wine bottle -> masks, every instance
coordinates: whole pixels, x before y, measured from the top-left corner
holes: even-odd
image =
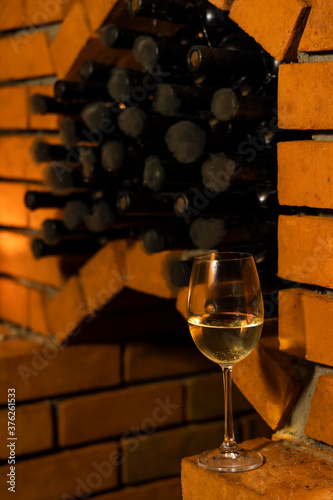
[[[114,68],[113,66],[100,63],[90,60],[88,60],[83,62],[80,68],[80,75],[83,81],[87,83],[105,83],[109,80],[111,72]]]
[[[266,69],[263,54],[250,51],[242,51],[207,47],[205,46],[197,45],[191,47],[188,53],[187,60],[189,70],[195,72],[213,72],[227,79],[233,78],[237,76],[253,75],[264,80],[266,76]]]
[[[68,231],[61,220],[51,219],[45,219],[42,224],[42,238],[45,244],[52,246],[59,244],[61,241],[73,233]]]
[[[101,248],[101,243],[96,239],[88,239],[66,240],[56,245],[48,245],[41,239],[37,238],[32,240],[32,251],[35,258],[38,259],[49,256],[69,256],[92,255]]]
[[[207,140],[207,135],[205,130],[196,123],[189,121],[180,121],[169,128],[165,136],[165,141],[169,151],[179,163],[189,164],[194,162],[204,155]]]
[[[174,215],[174,203],[176,195],[175,193],[154,193],[122,191],[117,195],[117,210],[120,215],[133,216],[141,216],[145,215],[150,216],[170,216]]]
[[[182,73],[186,72],[186,63],[188,51],[190,50],[190,45],[176,43],[166,40],[156,40],[150,36],[142,35],[135,39],[133,47],[133,54],[136,61],[142,65],[145,69],[152,70],[156,68],[160,71],[167,71],[176,70]]]
[[[224,247],[233,248],[237,245],[245,245],[272,242],[276,240],[276,223],[268,223],[264,226],[259,226],[256,224],[251,225],[248,223],[243,225],[238,221],[233,220],[229,223],[227,218],[205,218],[199,217],[190,224],[189,234],[194,246],[203,249],[216,249]]]
[[[173,286],[180,288],[185,287],[189,285],[191,272],[193,264],[193,260],[172,260],[168,268],[168,275],[171,282]]]
[[[65,227],[68,231],[73,231],[80,228],[84,226],[84,217],[90,213],[90,208],[88,204],[80,200],[72,200],[67,202],[65,206],[64,205],[62,220],[63,218],[63,223]]]
[[[214,216],[219,216],[223,214],[237,214],[245,218],[260,210],[261,214],[265,211],[264,217],[268,218],[270,213],[273,218],[277,218],[277,192],[269,186],[260,187],[256,187],[244,192],[231,190],[220,193],[213,193],[208,190],[204,191],[196,187],[192,188],[187,192],[177,194],[174,207],[175,213],[178,217],[183,217],[188,223],[194,217],[199,215]]]
[[[49,192],[39,191],[34,191],[30,190],[26,192],[24,200],[26,207],[33,211],[34,210],[44,208],[63,208],[69,202],[75,200],[84,202],[90,199],[91,195],[88,193],[83,193],[79,192],[68,195],[67,196],[55,195]]]
[[[101,132],[108,135],[116,133],[116,128],[114,124],[117,115],[115,114],[122,111],[115,105],[107,104],[102,101],[98,101],[93,103],[87,104],[84,108],[81,113],[81,117],[86,126],[91,130],[101,130]]]
[[[39,114],[43,115],[50,114],[75,115],[79,115],[84,107],[84,104],[77,102],[62,102],[50,97],[38,93],[31,95],[29,103],[31,112],[35,114]]]
[[[275,160],[267,160],[256,159],[254,163],[248,163],[239,156],[231,156],[221,153],[211,154],[207,160],[202,165],[201,169],[202,183],[208,189],[213,192],[223,192],[229,189],[231,185],[272,182],[276,182],[277,174],[277,165]]]
[[[242,96],[230,88],[222,88],[214,93],[211,103],[211,111],[218,120],[223,121],[237,120],[241,119],[246,120],[260,120],[265,118],[271,116],[276,105],[275,101],[266,97],[255,95]]]
[[[156,93],[153,102],[153,109],[164,116],[195,115],[202,111],[206,111],[210,106],[210,104],[216,90],[214,89],[202,86],[182,86],[162,83],[158,85]]]
[[[189,237],[187,228],[182,226],[171,226],[156,227],[152,227],[145,231],[142,238],[144,249],[149,253],[156,253],[168,250],[179,249],[183,249],[191,245],[191,241]]]
[[[95,233],[100,233],[105,231],[111,228],[115,225],[116,220],[116,216],[115,208],[112,206],[115,205],[115,200],[112,200],[109,196],[109,200],[103,199],[99,200],[92,204],[91,208],[89,213],[84,216],[84,222],[85,226],[90,232]]]
[[[175,161],[164,160],[156,156],[152,155],[146,158],[143,173],[144,184],[150,189],[154,191],[158,191],[162,190],[167,191],[179,190],[184,188],[184,186],[190,187],[189,184],[200,180],[201,163],[199,162],[186,165]]]
[[[71,117],[65,117],[60,124],[59,129],[60,140],[63,145],[68,146],[74,146],[81,142],[98,142],[95,137],[91,135],[87,129],[87,127],[83,122],[76,120]]]
[[[179,24],[198,23],[200,22],[199,13],[194,3],[190,1],[183,2],[178,0],[128,0],[128,9],[131,14],[164,20]]]
[[[111,48],[132,49],[134,41],[137,37],[142,35],[144,33],[141,31],[136,31],[129,29],[122,28],[114,24],[111,24],[104,26],[99,30],[98,35],[102,43]]]
[[[43,171],[43,177],[45,185],[50,189],[53,194],[64,195],[70,194],[77,189],[86,188],[86,186],[83,181],[81,173],[79,170],[75,170],[63,164],[59,163],[53,163],[46,166]]]
[[[106,86],[102,84],[94,83],[81,83],[73,82],[62,80],[57,80],[54,85],[54,98],[62,100],[83,100],[88,101],[90,100],[109,101],[110,99]]]
[[[40,140],[36,140],[32,145],[30,151],[33,159],[36,163],[40,163],[53,161],[60,162],[65,162],[68,167],[77,168],[79,167],[79,150],[76,148],[61,146],[63,145],[51,144]]]

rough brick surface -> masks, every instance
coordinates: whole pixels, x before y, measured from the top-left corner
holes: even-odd
[[[253,0],[249,2],[246,0],[234,0],[230,13],[230,17],[243,29],[253,37],[268,52],[279,61],[291,61],[296,59],[296,54],[298,43],[308,15],[309,4],[302,0],[269,0]]]
[[[278,243],[279,252],[278,261],[278,273],[281,278],[301,283],[313,284],[329,288],[333,288],[333,222],[332,218],[313,216],[279,216]]]
[[[31,249],[31,245],[32,237],[25,234],[11,232],[3,230],[1,233],[0,244],[0,272],[21,278],[25,278],[36,282],[56,287],[60,287],[67,281],[67,274],[64,274],[62,267],[63,260],[57,256],[52,256],[46,257],[40,260],[36,260],[33,256]]]
[[[26,4],[26,18],[31,24],[35,26],[41,24],[47,24],[56,22],[62,20],[63,14],[61,5],[63,4],[62,0],[56,0],[52,2],[42,2],[39,0],[25,0]]]
[[[319,377],[311,403],[310,411],[306,426],[305,427],[305,433],[310,437],[333,446],[333,428],[331,424],[333,420],[333,374],[329,374]]]
[[[115,436],[125,433],[130,436],[136,433],[133,429],[139,429],[144,433],[149,434],[157,428],[171,425],[182,422],[183,405],[182,394],[182,385],[180,381],[171,382],[131,387],[93,395],[74,398],[59,403],[59,442],[61,446],[66,446]],[[169,402],[177,407],[169,414],[165,411],[164,405]],[[101,418],[101,415],[110,415],[110,418]]]
[[[0,72],[0,81],[17,80],[47,76],[55,74],[55,70],[51,58],[49,46],[49,41],[47,33],[41,31],[34,33],[29,37],[25,35],[13,35],[9,37],[2,38],[0,41],[0,51],[2,62]]]
[[[98,0],[93,3],[89,2],[90,1],[85,0],[90,23],[93,31],[97,31],[101,26],[105,20],[109,15],[116,4],[118,0]]]
[[[207,420],[220,417],[224,414],[223,393],[223,386],[222,373],[204,374],[189,378],[185,380],[186,396],[186,406],[185,408],[187,420]],[[246,399],[235,385],[233,387],[233,412],[235,414],[251,410],[252,406]]]
[[[16,451],[16,455],[28,454],[47,450],[53,447],[53,428],[52,421],[51,406],[49,402],[42,402],[40,403],[32,404],[16,407],[15,416],[16,438],[17,436]],[[0,424],[4,438],[1,440],[0,449],[0,459],[8,459],[7,437],[10,437],[4,431],[8,426],[8,409],[0,410]]]
[[[279,335],[280,349],[290,354],[322,364],[333,366],[333,342],[330,326],[333,320],[333,299],[325,294],[319,294],[303,288],[297,288],[298,289],[282,290],[279,294]]]
[[[5,136],[0,138],[0,176],[7,179],[13,179],[39,181],[43,180],[42,172],[45,165],[43,164],[36,164],[32,161],[30,150],[32,143],[36,140],[36,136]],[[39,138],[47,140],[46,142],[59,143],[59,138],[52,136],[46,136],[44,135]],[[12,107],[13,103],[12,97],[4,95],[4,99],[8,99],[8,102]],[[0,89],[0,105],[2,102],[1,94],[3,90],[10,90],[8,89]]]
[[[213,422],[208,424],[194,425],[163,431],[159,431],[149,436],[144,436],[140,441],[140,437],[124,439],[122,442],[122,448],[124,456],[124,462],[122,466],[122,479],[125,484],[129,484],[151,480],[159,477],[163,477],[178,474],[180,470],[180,465],[182,457],[192,453],[190,450],[196,450],[195,453],[220,445],[223,437],[222,422]]]
[[[29,491],[29,497],[35,500],[52,500],[56,498],[69,498],[74,497],[78,498],[83,495],[91,494],[101,490],[115,488],[118,483],[117,463],[120,459],[117,455],[117,444],[113,441],[76,450],[66,451],[44,457],[36,458],[16,464],[16,494],[18,498],[24,498]],[[13,498],[13,493],[7,490],[6,480],[7,480],[8,465],[0,466],[0,487],[3,499],[9,499]]]
[[[217,370],[216,365],[209,360],[198,351],[195,346],[174,344],[170,342],[167,344],[160,344],[149,342],[140,341],[127,343],[125,347],[124,360],[124,377],[127,382],[139,380],[143,380],[154,379],[197,372],[212,370]]]
[[[126,283],[126,270],[125,266],[126,240],[120,240],[109,243],[96,254],[81,268],[79,272],[82,284],[88,311],[92,312],[101,308],[110,300],[122,290]]]
[[[333,154],[333,143],[328,141],[310,141],[283,142],[278,144],[278,192],[279,202],[281,205],[300,206],[305,206],[326,209],[333,209],[333,202],[331,194],[332,189],[331,185],[333,181],[333,168],[331,159]]]
[[[333,498],[332,484],[331,480],[333,459],[332,455],[318,452],[314,456],[307,448],[291,444],[284,441],[273,442],[263,438],[253,440],[243,443],[244,447],[255,449],[262,453],[266,460],[263,466],[257,469],[240,474],[228,473],[218,474],[199,467],[196,462],[196,457],[185,458],[182,462],[182,488],[183,500],[195,500],[199,498],[209,498],[209,500],[219,500],[223,498],[233,498],[241,500],[252,500],[266,498],[271,500],[292,498],[298,500],[306,499],[329,500]]]
[[[92,32],[85,7],[81,2],[75,2],[66,16],[64,21],[61,26],[60,29],[52,43],[51,47],[51,51],[57,73],[60,78],[65,78],[71,69],[84,46],[85,46],[92,34]]]
[[[139,486],[127,487],[121,490],[96,497],[96,500],[169,500],[181,500],[181,490],[180,479],[178,478],[165,479],[158,481],[156,481]]]
[[[28,326],[28,289],[21,284],[6,278],[0,278],[0,317],[5,320],[14,322],[14,323],[19,325]]]
[[[333,62],[314,62],[312,63],[306,63],[280,66],[279,71],[278,98],[278,121],[279,127],[289,129],[320,129],[324,130],[333,128],[333,105],[332,101],[329,97],[332,90],[333,72]]]
[[[21,27],[23,25],[24,13],[25,15],[24,6],[24,0],[2,0],[1,4],[0,19],[0,31],[10,30]]]
[[[62,342],[71,332],[75,330],[80,323],[87,317],[87,308],[80,281],[77,276],[73,275],[67,281],[53,300],[52,298],[47,305],[47,316],[49,325],[51,330],[54,334],[59,342]]]
[[[287,355],[278,351],[277,347],[266,341],[266,339],[262,339],[253,351],[245,358],[241,362],[236,364],[233,369],[233,378],[235,383],[247,399],[272,429],[276,429],[283,426],[299,395],[302,387],[293,369],[293,360]]]
[[[182,253],[181,251],[175,251],[171,252],[167,251],[154,254],[147,254],[142,247],[142,242],[129,242],[126,255],[126,271],[128,276],[127,281],[130,288],[138,291],[156,295],[165,298],[175,298],[177,294],[177,290],[169,283],[166,277],[166,264],[168,259],[180,257]]]
[[[22,183],[2,182],[0,184],[0,196],[1,200],[0,225],[12,227],[19,227],[23,228],[28,226],[28,220],[29,212],[24,203],[24,197],[27,190],[27,185]]]
[[[310,52],[329,51],[333,50],[333,27],[331,21],[333,14],[333,6],[331,0],[315,0],[308,19],[299,47],[299,51]]]
[[[28,128],[29,122],[27,103],[28,91],[26,86],[17,86],[13,87],[4,87],[0,88],[0,105],[2,111],[0,115],[0,129],[5,129],[24,130]],[[4,165],[3,167],[9,170],[8,165]],[[1,142],[5,142],[5,138],[1,138]],[[8,171],[6,177],[8,177]]]
[[[15,387],[17,401],[23,401],[57,395],[72,393],[89,389],[114,386],[120,383],[120,349],[118,345],[84,345],[61,347],[50,341],[40,345],[33,342],[14,340],[2,343],[0,353],[1,368],[0,375],[1,388]],[[7,403],[7,390],[3,390],[0,396],[0,404]],[[82,363],[84,359],[84,370],[82,370]]]
[[[28,326],[32,331],[40,333],[48,336],[51,332],[48,321],[47,314],[47,304],[49,300],[49,295],[47,291],[36,289],[30,288],[28,292]]]

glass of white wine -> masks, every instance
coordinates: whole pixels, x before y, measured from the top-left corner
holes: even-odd
[[[232,398],[231,394],[233,365],[244,358],[253,350],[259,339],[263,327],[264,313],[262,294],[256,266],[252,255],[244,253],[235,253],[214,252],[196,257],[193,265],[190,282],[187,315],[190,332],[196,346],[207,358],[220,365],[223,373],[225,418],[224,427],[224,438],[220,447],[216,449],[205,451],[198,456],[198,464],[206,469],[222,472],[239,472],[258,468],[263,462],[263,456],[255,450],[244,450],[235,443],[232,409]]]

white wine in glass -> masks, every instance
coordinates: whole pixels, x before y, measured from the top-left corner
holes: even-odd
[[[244,450],[237,445],[234,437],[231,392],[232,380],[231,375],[233,365],[244,358],[253,350],[259,339],[262,331],[264,314],[262,294],[259,280],[253,256],[249,254],[232,252],[227,253],[219,252],[215,252],[196,257],[192,270],[190,282],[187,314],[189,327],[193,340],[200,351],[208,358],[221,366],[223,372],[225,407],[225,419],[224,440],[219,448],[202,452],[198,458],[198,465],[211,470],[222,472],[239,472],[253,469],[258,467],[264,462],[261,454],[254,450]]]

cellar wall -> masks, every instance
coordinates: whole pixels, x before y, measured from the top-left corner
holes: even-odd
[[[40,116],[31,112],[29,98],[36,92],[52,96],[54,81],[58,78],[77,80],[80,63],[88,58],[110,64],[114,62],[136,68],[136,64],[130,54],[106,50],[98,41],[96,32],[112,10],[113,1],[73,2],[62,0],[12,0],[2,2],[0,17],[0,101],[2,111],[0,115],[0,319],[0,386],[0,434],[4,435],[8,419],[7,388],[16,388],[16,496],[29,500],[49,500],[90,497],[102,500],[180,499],[180,459],[222,439],[222,374],[192,346],[183,316],[187,288],[180,291],[170,286],[164,272],[166,260],[179,256],[179,252],[170,252],[149,256],[139,246],[123,241],[109,243],[92,258],[65,260],[61,257],[48,257],[36,262],[31,253],[31,239],[39,234],[44,219],[62,219],[62,209],[41,209],[31,212],[25,207],[24,196],[27,190],[48,190],[43,183],[43,164],[34,163],[29,150],[37,137],[58,145],[59,118],[55,115]],[[235,429],[240,440],[271,435],[271,428],[236,387],[234,393]],[[2,438],[0,448],[0,498],[12,498],[7,488],[8,454],[7,442]],[[300,390],[296,386],[287,397],[281,393],[277,415],[267,417],[271,427],[284,420],[287,407]],[[277,321],[272,317],[265,326],[267,337],[276,336]],[[267,385],[266,392],[271,399],[274,395]],[[248,375],[238,378],[245,381]]]

